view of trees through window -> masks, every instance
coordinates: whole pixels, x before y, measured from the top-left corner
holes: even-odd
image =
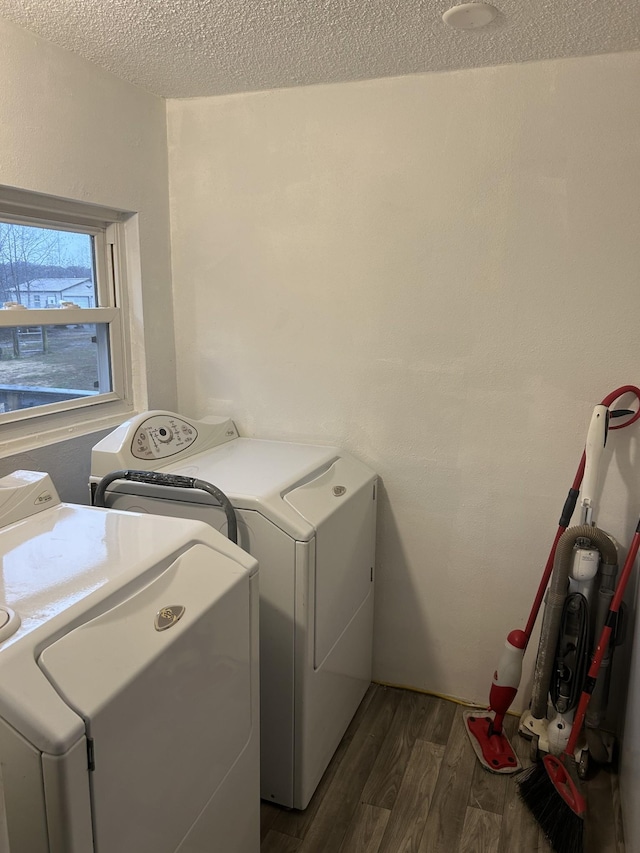
[[[0,307],[4,316],[17,324],[0,326],[0,413],[66,400],[97,393],[99,385],[98,350],[96,345],[100,330],[95,324],[61,324],[58,319],[53,324],[30,324],[27,310],[97,308],[92,236],[88,234],[0,221]]]
[[[83,279],[93,281],[92,242],[90,235],[38,227],[0,222],[0,298],[3,303],[14,301],[32,308],[28,301],[33,283],[40,280],[69,279]]]

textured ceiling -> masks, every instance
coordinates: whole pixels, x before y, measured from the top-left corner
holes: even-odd
[[[500,0],[498,18],[484,30],[467,32],[450,29],[442,21],[441,14],[453,4],[443,0],[0,0],[0,16],[105,68],[120,77],[161,96],[179,98],[362,79],[640,49],[640,16],[637,0]]]

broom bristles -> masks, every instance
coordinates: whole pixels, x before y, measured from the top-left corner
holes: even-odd
[[[525,770],[518,776],[517,783],[520,797],[539,825],[552,848],[557,853],[584,853],[584,819],[573,811],[558,792],[546,769],[545,764],[541,762]]]

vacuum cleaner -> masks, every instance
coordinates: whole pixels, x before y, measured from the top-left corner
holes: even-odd
[[[515,773],[521,766],[503,729],[504,718],[516,696],[522,673],[523,658],[550,578],[555,571],[556,556],[563,569],[558,571],[553,593],[549,592],[547,603],[553,600],[553,609],[548,618],[549,639],[544,626],[539,649],[540,683],[540,692],[544,692],[544,724],[538,724],[535,733],[525,727],[526,736],[537,738],[535,749],[545,745],[549,727],[546,721],[547,703],[554,661],[560,661],[564,667],[554,689],[559,710],[554,713],[556,748],[561,749],[568,739],[570,730],[572,696],[582,688],[583,671],[589,654],[595,629],[586,614],[592,609],[596,577],[600,578],[597,595],[607,596],[607,589],[614,589],[617,570],[617,555],[611,537],[593,527],[593,516],[600,461],[609,430],[626,427],[640,418],[640,408],[635,412],[629,409],[611,410],[611,405],[626,394],[633,394],[640,403],[640,389],[629,385],[617,389],[606,397],[594,410],[590,422],[585,449],[562,511],[558,527],[525,629],[510,632],[492,682],[487,712],[466,711],[464,715],[467,732],[478,759],[484,768],[495,773]],[[569,573],[567,551],[574,561],[574,592],[585,599],[571,598],[565,609]],[[581,493],[581,525],[578,529],[567,530]],[[625,422],[613,425],[609,420],[624,417]],[[593,719],[599,714],[596,703]],[[604,550],[604,560],[598,559]],[[564,623],[564,632],[558,627]]]
[[[584,524],[567,530],[560,539],[554,563],[554,569],[546,601],[535,671],[530,710],[521,716],[519,733],[531,740],[531,754],[535,760],[539,752],[559,754],[565,749],[571,734],[573,718],[584,684],[593,650],[594,638],[601,633],[615,589],[615,582],[618,570],[616,546],[611,536],[593,525]],[[617,640],[613,639],[608,647],[599,680],[590,702],[589,718],[585,721],[592,750],[598,762],[605,763],[611,760],[613,738],[600,731],[607,704],[611,655]],[[589,748],[582,742],[576,753],[579,775],[584,778],[588,770]],[[619,636],[619,626],[615,626],[613,637]]]
[[[607,613],[577,706],[571,734],[565,747],[559,755],[549,754],[519,775],[517,782],[520,797],[537,822],[551,847],[557,853],[584,853],[584,847],[587,801],[576,776],[575,757],[594,691],[598,684],[601,668],[617,623],[624,594],[635,563],[640,545],[640,524],[639,520],[624,563],[621,575]]]

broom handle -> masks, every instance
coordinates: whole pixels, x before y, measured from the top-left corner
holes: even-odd
[[[572,730],[564,753],[569,756],[573,756],[579,735],[581,731],[588,705],[595,686],[600,667],[612,633],[628,580],[631,574],[640,545],[640,521],[639,521],[613,598],[608,613],[587,677],[579,702],[574,719]]]

